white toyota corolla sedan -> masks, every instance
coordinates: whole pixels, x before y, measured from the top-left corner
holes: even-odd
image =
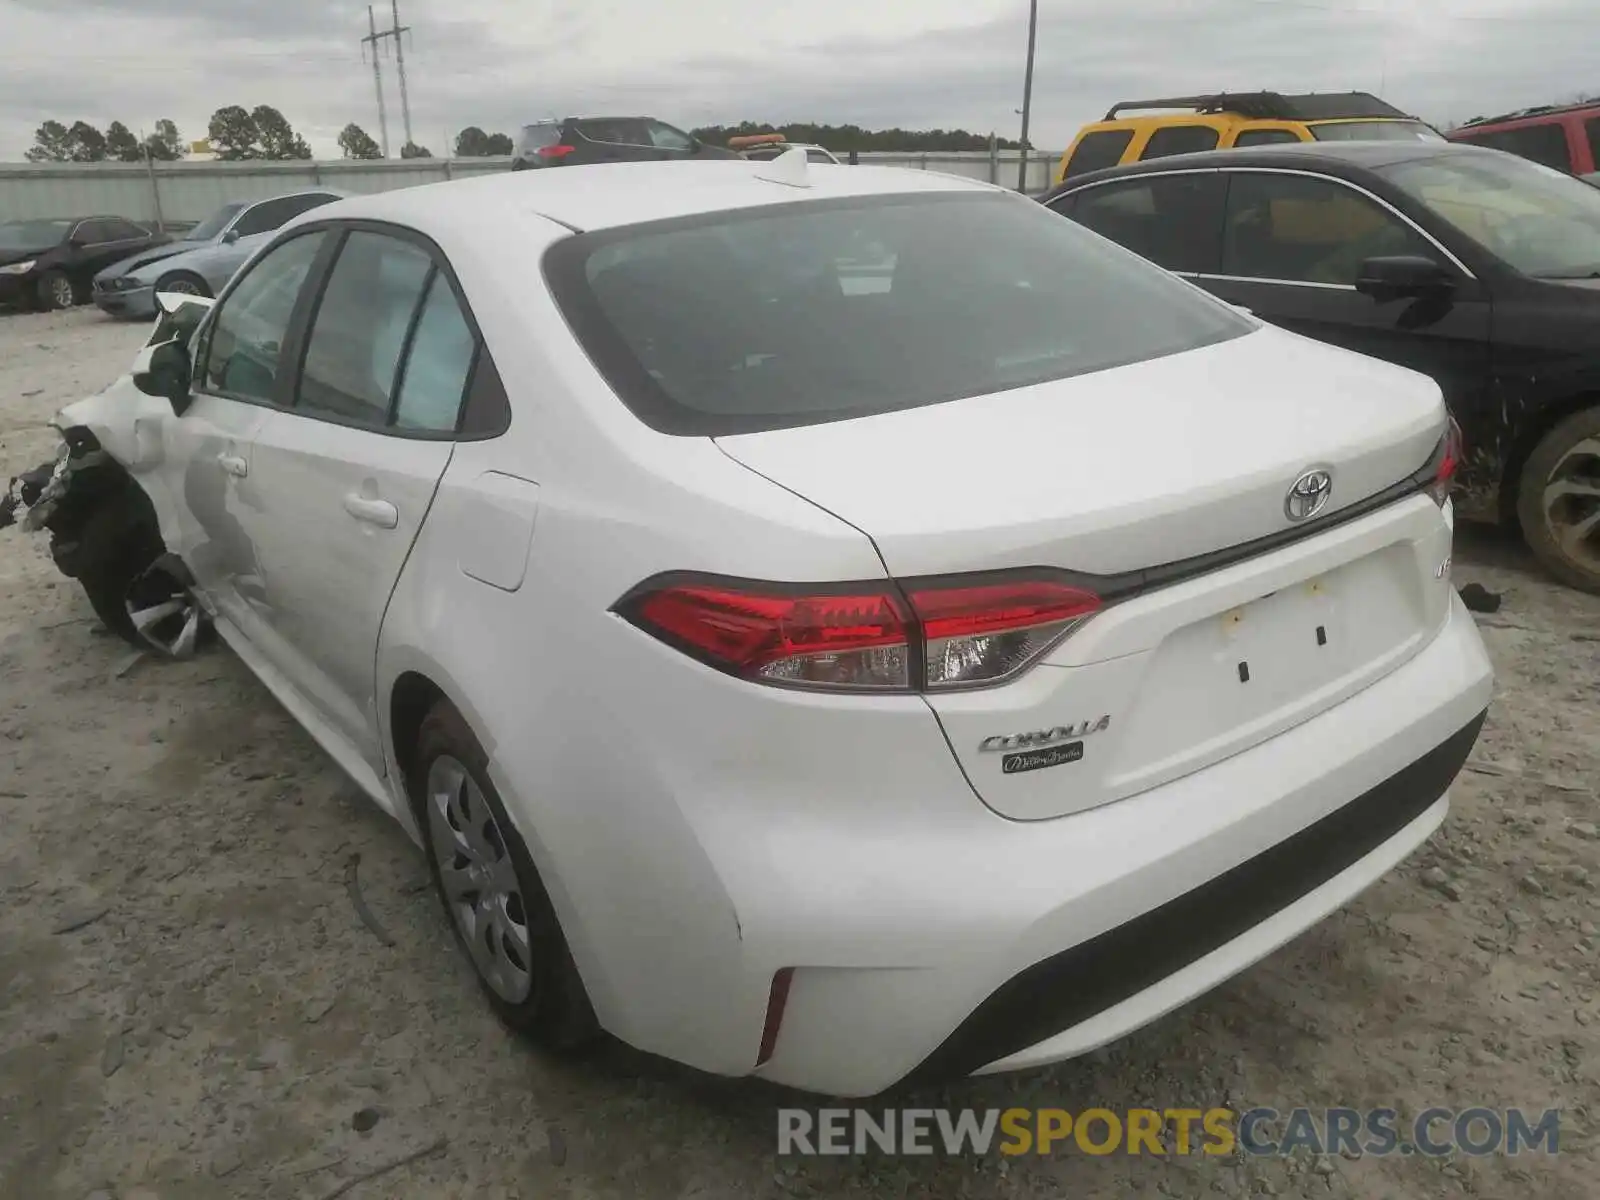
[[[132,378],[62,414],[66,448],[38,503],[62,564],[124,636],[182,655],[209,624],[429,857],[443,902],[497,1012],[550,1046],[573,1046],[600,1031],[701,1069],[842,1095],[871,1095],[901,1080],[1026,1068],[1078,1055],[1150,1022],[1258,960],[1389,872],[1436,828],[1491,698],[1491,665],[1450,581],[1454,439],[1438,387],[1425,377],[1275,330],[1016,194],[934,173],[805,164],[792,155],[767,163],[623,164],[455,182],[342,200],[289,224],[215,299],[170,313]]]

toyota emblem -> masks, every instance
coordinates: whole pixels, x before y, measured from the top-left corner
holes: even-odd
[[[1304,472],[1294,481],[1285,498],[1284,511],[1289,520],[1299,522],[1314,517],[1323,511],[1332,497],[1332,475],[1330,469],[1316,468]]]

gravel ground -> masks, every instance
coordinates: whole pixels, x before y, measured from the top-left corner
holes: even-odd
[[[1594,1122],[1600,1114],[1600,845],[1595,791],[1600,755],[1600,602],[1550,585],[1504,540],[1462,535],[1455,574],[1505,594],[1504,608],[1482,623],[1500,678],[1489,722],[1441,835],[1357,902],[1212,995],[1103,1052],[1051,1070],[899,1097],[900,1105],[1175,1107],[1424,1106],[1562,1107],[1562,1153],[1554,1158],[1257,1160],[1088,1157],[1072,1149],[1046,1159],[777,1159],[774,1107],[794,1099],[772,1087],[709,1079],[613,1046],[576,1065],[545,1060],[501,1031],[490,1015],[430,893],[421,856],[356,790],[225,650],[180,665],[140,660],[97,627],[77,587],[54,574],[43,539],[11,529],[0,543],[0,1197],[35,1200],[325,1197],[362,1172],[418,1150],[434,1152],[352,1189],[357,1197],[953,1197],[1275,1195],[1316,1197],[1595,1196]],[[145,330],[84,313],[0,316],[0,474],[31,466],[53,452],[49,415],[124,371]],[[356,854],[361,891],[392,945],[358,920],[346,888]]]

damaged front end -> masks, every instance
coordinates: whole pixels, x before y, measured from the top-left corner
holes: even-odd
[[[0,529],[18,522],[17,512],[21,511],[21,527],[27,531],[50,531],[52,557],[63,574],[76,579],[80,573],[78,533],[93,513],[110,500],[124,499],[129,490],[139,490],[123,469],[101,446],[94,433],[85,427],[58,428],[63,440],[55,458],[11,479],[5,495],[0,498]]]

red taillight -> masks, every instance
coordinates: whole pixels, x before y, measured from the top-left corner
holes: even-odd
[[[1001,575],[967,579],[827,586],[770,585],[703,579],[666,579],[643,586],[617,606],[620,613],[639,627],[716,668],[760,682],[812,688],[890,691],[967,687],[997,682],[1023,670],[1102,604],[1094,593],[1052,579]]]
[[[575,147],[569,145],[558,144],[540,147],[536,153],[539,158],[547,160],[558,161],[574,151]]]
[[[1450,497],[1455,477],[1462,463],[1463,451],[1463,441],[1461,431],[1455,420],[1451,416],[1448,430],[1438,454],[1434,479],[1428,490],[1441,508]]]

